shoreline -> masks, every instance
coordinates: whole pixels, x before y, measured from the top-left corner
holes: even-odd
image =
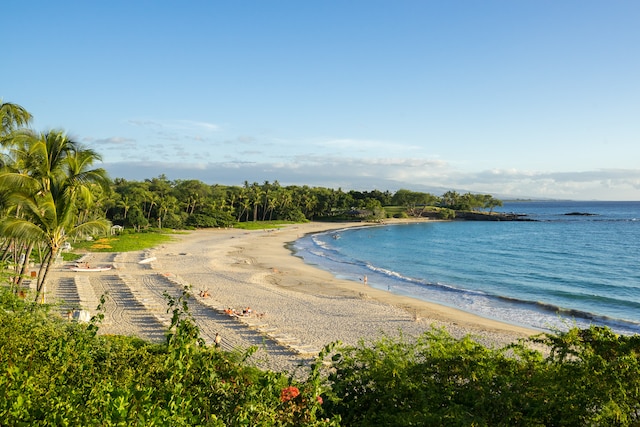
[[[425,220],[408,219],[404,220],[388,220],[384,223],[343,222],[337,223],[314,222],[282,228],[271,236],[281,246],[282,251],[271,242],[267,245],[262,244],[244,248],[244,253],[256,261],[256,265],[273,273],[266,277],[275,285],[298,292],[355,298],[368,298],[403,309],[411,314],[416,319],[430,320],[448,327],[448,324],[455,325],[478,332],[503,333],[509,335],[528,336],[542,333],[542,331],[487,318],[455,308],[374,288],[355,281],[337,278],[331,273],[316,266],[308,264],[294,253],[291,246],[296,240],[306,235],[355,227],[370,227],[421,222],[431,222],[435,220]]]

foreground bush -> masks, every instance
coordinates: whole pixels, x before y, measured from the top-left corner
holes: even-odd
[[[144,426],[239,425],[265,426],[282,425],[337,425],[337,421],[330,422],[318,421],[316,415],[321,410],[317,372],[312,374],[308,383],[293,384],[284,374],[260,371],[241,362],[248,355],[222,352],[203,345],[198,336],[198,330],[185,312],[186,306],[180,301],[169,301],[174,313],[174,325],[165,345],[155,345],[133,338],[95,335],[95,325],[84,326],[57,319],[41,307],[26,303],[2,292],[3,308],[0,313],[0,425]],[[296,395],[283,395],[283,390],[297,390]]]
[[[306,380],[295,382],[284,374],[258,370],[243,362],[252,353],[227,353],[205,346],[188,312],[186,291],[179,299],[168,298],[169,309],[173,312],[172,326],[163,345],[151,344],[135,338],[96,335],[97,322],[84,326],[62,320],[48,313],[46,307],[26,303],[0,288],[0,425],[165,426],[205,425],[212,426],[524,426],[640,426],[640,336],[616,336],[608,328],[573,329],[563,333],[543,335],[499,349],[486,348],[469,337],[455,339],[443,330],[434,329],[413,340],[386,337],[373,343],[334,349],[330,346],[319,355]],[[323,361],[327,354],[332,354],[331,363]],[[546,351],[531,350],[532,343]]]
[[[640,336],[617,336],[606,328],[591,327],[585,330],[573,329],[565,333],[542,335],[532,341],[549,349],[547,358],[522,342],[500,349],[488,349],[467,337],[458,341],[442,330],[432,330],[413,342],[385,338],[369,346],[351,347],[334,356],[334,371],[331,375],[332,387],[325,409],[341,416],[344,424],[351,426],[387,425],[400,426],[633,426],[640,425]]]

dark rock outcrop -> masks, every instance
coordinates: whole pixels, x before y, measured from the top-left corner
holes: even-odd
[[[456,211],[455,219],[460,220],[487,221],[534,221],[523,214],[509,213],[483,212],[461,211]]]

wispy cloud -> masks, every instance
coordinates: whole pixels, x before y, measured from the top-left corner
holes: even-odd
[[[248,135],[219,139],[202,137],[188,133],[188,129],[204,129],[202,136],[215,128],[199,122],[184,121],[171,128],[166,124],[155,121],[142,121],[135,124],[154,130],[156,143],[141,146],[132,138],[115,137],[92,139],[92,144],[99,145],[112,153],[114,159],[124,160],[129,159],[143,160],[147,163],[111,162],[112,176],[121,176],[131,179],[143,179],[163,173],[174,179],[199,179],[205,182],[235,185],[247,180],[254,181],[277,180],[284,184],[312,185],[348,189],[381,189],[393,191],[402,188],[439,193],[450,190],[488,193],[504,197],[526,197],[619,200],[640,199],[640,170],[628,169],[601,169],[567,172],[544,171],[513,168],[491,169],[476,171],[461,170],[458,163],[445,160],[437,156],[420,155],[420,150],[410,145],[387,144],[382,141],[349,139],[317,140],[312,144],[295,141],[280,141]],[[376,146],[393,147],[393,156],[384,157],[373,155],[377,150],[365,148]],[[364,150],[368,155],[361,154],[360,149]]]
[[[242,135],[237,137],[229,139],[226,139],[222,141],[223,144],[234,145],[243,144],[241,145],[251,144],[257,142],[257,138],[250,136],[246,135]]]
[[[216,124],[207,122],[177,119],[166,120],[144,119],[130,119],[126,121],[129,125],[157,130],[158,129],[166,129],[188,131],[207,131],[211,132],[220,130],[220,126]]]
[[[335,152],[350,153],[358,153],[358,156],[368,157],[368,153],[378,153],[392,150],[396,153],[415,153],[424,149],[414,144],[406,144],[395,141],[374,140],[368,139],[338,138],[336,139],[326,139],[311,141],[310,144],[325,150],[330,150]]]
[[[88,138],[83,138],[83,142],[86,142],[92,144],[103,146],[103,147],[108,146],[114,146],[131,145],[135,143],[135,139],[125,137],[113,136],[115,137],[98,138],[86,137]]]
[[[182,125],[184,129],[198,129],[208,131],[217,131],[221,128],[217,125],[212,123],[202,122],[187,120],[179,120],[175,123],[178,125]]]

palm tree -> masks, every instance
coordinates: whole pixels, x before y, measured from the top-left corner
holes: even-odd
[[[258,183],[255,182],[251,185],[249,194],[253,208],[253,220],[255,223],[258,219],[258,210],[262,203],[262,196],[263,192]]]
[[[17,129],[25,126],[31,121],[32,117],[30,113],[22,107],[16,104],[8,103],[3,103],[0,98],[0,137],[4,137],[8,135],[13,131]],[[2,140],[4,146],[4,139],[3,141]]]
[[[165,220],[170,210],[174,210],[178,203],[177,199],[171,195],[167,195],[167,196],[159,198],[157,206],[158,208],[158,215],[157,219],[158,223],[158,228],[162,228],[163,221]]]
[[[101,159],[95,151],[84,148],[69,139],[62,131],[52,131],[45,134],[24,133],[23,137],[16,140],[19,154],[16,162],[23,166],[20,170],[11,171],[6,169],[0,174],[0,188],[12,188],[9,197],[13,205],[21,208],[21,215],[7,216],[0,221],[0,231],[4,236],[28,242],[43,242],[46,249],[37,278],[36,302],[42,292],[51,266],[56,259],[63,243],[69,238],[108,230],[109,222],[105,219],[92,219],[79,223],[76,217],[78,202],[91,203],[92,197],[90,189],[94,183],[107,188],[109,181],[104,168],[90,169],[94,162]]]
[[[123,208],[123,218],[126,222],[128,212],[131,207],[131,202],[128,195],[123,195],[119,201],[117,202],[117,206]]]
[[[75,224],[75,199],[70,195],[74,192],[69,190],[66,184],[58,187],[60,191],[38,193],[29,195],[20,191],[12,195],[29,215],[24,217],[6,217],[0,223],[0,230],[4,235],[28,242],[43,242],[47,249],[38,274],[35,300],[38,300],[44,289],[45,282],[51,267],[57,257],[64,242],[73,237],[109,231],[109,222],[105,219],[93,219],[80,224]]]
[[[30,130],[17,128],[6,119],[12,117],[20,116],[20,110],[11,112],[8,108],[8,104],[4,104],[0,108],[4,110],[2,136],[2,147],[4,148],[0,173],[24,173],[27,169],[29,146],[28,142],[32,140],[33,134]],[[29,264],[29,258],[35,244],[35,241],[24,241],[4,235],[5,239],[5,246],[6,250],[3,255],[3,260],[11,259],[16,273],[11,282],[17,291],[21,285]],[[0,191],[2,202],[2,218],[13,216],[20,217],[24,216],[21,205],[12,200],[12,195],[16,190],[15,183],[10,183],[6,185],[0,185]],[[20,119],[15,123],[21,123]],[[8,250],[13,247],[13,251]]]
[[[238,214],[236,220],[239,223],[243,215],[247,212],[247,216],[246,221],[248,221],[248,210],[250,206],[250,202],[248,194],[248,187],[240,187],[237,194],[238,208],[237,210]]]

